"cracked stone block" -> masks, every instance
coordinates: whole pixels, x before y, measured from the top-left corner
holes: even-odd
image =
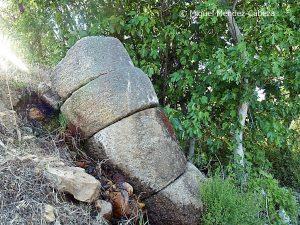
[[[61,108],[62,113],[66,116],[67,120],[74,125],[79,128],[85,137],[89,137],[111,124],[121,119],[138,111],[149,108],[154,107],[158,105],[158,99],[155,93],[155,91],[147,75],[140,69],[133,67],[126,67],[124,68],[120,68],[112,72],[110,72],[97,78],[73,93],[65,102]]]
[[[154,195],[145,200],[149,217],[150,224],[161,225],[197,225],[200,223],[200,219],[203,210],[203,206],[200,197],[200,192],[201,184],[205,179],[204,175],[192,164],[188,163],[185,173],[178,178],[172,183],[165,188]]]
[[[69,49],[66,55],[55,68],[51,75],[51,81],[54,88],[60,97],[64,100],[79,88],[99,76],[114,70],[119,67],[134,66],[126,50],[122,44],[118,39],[112,37],[96,36],[82,38],[76,42],[74,46]]]
[[[105,128],[88,140],[89,148],[88,152],[96,160],[107,160],[106,163],[113,168],[118,170],[125,175],[128,180],[133,186],[137,194],[143,193],[142,197],[147,197],[159,191],[175,180],[179,176],[184,173],[186,165],[186,159],[177,142],[174,132],[170,123],[162,111],[158,108],[152,108],[136,113],[117,122]]]

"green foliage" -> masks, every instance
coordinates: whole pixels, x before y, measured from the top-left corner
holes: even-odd
[[[289,189],[280,186],[277,181],[268,174],[263,172],[258,176],[250,177],[246,186],[240,187],[235,185],[235,180],[228,178],[224,180],[217,176],[210,179],[201,186],[201,198],[204,203],[205,211],[202,219],[203,225],[217,225],[222,224],[227,225],[270,224],[274,225],[289,224],[297,224],[297,217],[299,213],[299,207],[292,193]]]
[[[28,83],[27,85],[26,83],[19,80],[11,80],[11,82],[10,80],[11,84],[15,89],[20,90],[21,90],[27,87]]]
[[[123,0],[107,1],[101,0],[79,1],[54,0],[50,1],[32,0],[18,4],[11,0],[1,18],[3,22],[1,28],[18,40],[31,61],[52,65],[58,62],[75,42],[84,36],[97,35],[108,35],[118,37],[127,49],[135,64],[147,73],[154,85],[160,101],[173,124],[183,150],[187,153],[190,140],[195,140],[195,154],[193,162],[200,168],[212,175],[221,166],[227,172],[231,170],[236,146],[235,133],[240,129],[238,111],[242,102],[249,101],[249,109],[243,135],[243,142],[249,173],[249,188],[264,190],[267,194],[269,219],[274,224],[278,223],[278,204],[288,213],[290,218],[294,219],[294,206],[290,192],[286,192],[279,185],[284,185],[299,190],[300,181],[299,124],[297,130],[290,126],[300,120],[300,56],[299,46],[300,40],[299,29],[300,1],[269,0],[239,1],[235,11],[249,14],[245,16],[234,16],[243,36],[239,44],[235,43],[230,34],[226,17],[215,13],[231,9],[234,1],[230,0],[225,4],[221,4],[219,0],[197,1],[151,1]],[[257,89],[261,89],[265,94],[265,100],[259,101]],[[245,194],[235,191],[232,203],[239,203],[235,199]],[[257,12],[268,12],[271,16],[256,15]],[[275,177],[260,177],[262,173],[271,174]],[[24,12],[20,12],[20,4],[25,8]],[[213,16],[205,16],[206,12],[211,12]],[[228,188],[231,184],[226,181],[224,185]],[[61,119],[62,128],[67,124]],[[252,199],[251,193],[244,198]],[[218,196],[224,201],[225,196]]]
[[[253,177],[249,182],[249,189],[257,193],[261,193],[263,197],[264,205],[263,211],[266,218],[269,224],[279,224],[277,225],[284,224],[284,219],[286,222],[285,224],[297,224],[297,218],[299,214],[299,206],[295,198],[290,190],[284,187],[280,187],[278,181],[272,177],[272,175],[262,172],[257,176]],[[286,219],[282,218],[286,216]]]
[[[127,0],[105,1],[100,0],[82,1],[35,1],[21,1],[25,11],[20,13],[20,6],[11,0],[3,17],[5,29],[23,43],[23,49],[27,49],[30,57],[34,61],[50,64],[56,64],[74,43],[82,37],[90,35],[110,35],[119,38],[128,50],[136,66],[142,68],[150,77],[155,87],[161,104],[166,110],[176,130],[183,149],[187,151],[191,137],[196,140],[196,157],[194,161],[198,166],[216,168],[220,162],[226,166],[232,159],[232,152],[236,146],[234,135],[239,126],[238,121],[238,107],[245,100],[249,101],[250,107],[244,138],[244,144],[247,154],[247,158],[253,165],[263,167],[267,164],[275,173],[281,174],[277,165],[281,156],[278,151],[291,153],[292,136],[289,127],[292,121],[298,119],[300,110],[299,104],[299,37],[298,32],[299,22],[296,18],[299,13],[299,3],[295,1],[283,2],[278,0],[242,2],[237,5],[236,11],[254,13],[258,11],[272,12],[273,16],[237,16],[236,20],[243,34],[243,40],[238,45],[234,45],[229,33],[226,16],[216,16],[218,10],[226,10],[231,7],[232,1],[228,1],[228,5],[222,5],[218,0],[198,1],[131,1]],[[256,87],[263,89],[267,99],[258,103]],[[205,16],[205,12],[214,12],[214,16]],[[296,186],[290,182],[283,181],[287,185]],[[248,80],[247,85],[243,84],[244,79]],[[269,150],[276,154],[269,154]]]
[[[67,129],[68,121],[64,114],[60,113],[58,117],[59,126],[61,131],[65,131]]]
[[[202,219],[203,225],[259,225],[259,224],[263,225],[264,223],[263,219],[260,218],[260,214],[261,206],[263,202],[261,197],[250,192],[243,192],[238,189],[230,179],[223,180],[218,177],[216,177],[209,180],[201,186],[201,196],[204,203],[205,211]]]

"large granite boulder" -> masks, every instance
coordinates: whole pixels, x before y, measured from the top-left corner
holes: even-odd
[[[118,39],[112,37],[97,36],[93,37],[87,37],[80,40],[71,48],[69,50],[64,58],[59,63],[54,70],[52,74],[52,84],[59,96],[64,100],[79,88],[83,86],[98,77],[114,70],[120,67],[133,66],[132,62],[126,50]]]
[[[129,180],[129,181],[139,193],[143,193],[143,197],[147,197],[161,190],[176,179],[179,176],[184,173],[186,165],[186,160],[177,142],[171,126],[162,111],[157,108],[152,108],[136,113],[117,122],[105,128],[93,136],[89,141],[89,153],[97,160],[101,160],[108,159],[107,164],[121,171]]]
[[[188,163],[185,173],[179,177],[172,183],[162,190],[149,198],[146,201],[150,223],[150,224],[161,225],[195,225],[199,224],[200,219],[202,212],[203,207],[200,198],[200,191],[199,191],[201,184],[205,179],[204,175],[192,164]]]
[[[109,37],[88,37],[80,40],[69,50],[66,56],[55,68],[52,79],[52,85],[56,91],[49,93],[46,88],[43,93],[48,103],[58,107],[62,104],[61,110],[71,124],[75,125],[84,134],[85,138],[89,138],[87,152],[95,160],[102,161],[106,169],[112,169],[116,172],[123,174],[133,186],[136,193],[140,195],[145,200],[151,225],[198,225],[202,211],[202,205],[199,194],[200,183],[205,179],[198,169],[187,161],[178,144],[172,126],[163,112],[158,107],[158,100],[150,81],[148,77],[139,69],[134,67],[129,56],[119,40]],[[86,201],[92,201],[96,195],[92,194]],[[51,174],[56,174],[61,179],[59,171],[54,170]],[[70,193],[71,188],[62,188]],[[57,92],[58,96],[52,94]]]
[[[61,111],[72,124],[80,128],[81,132],[87,137],[91,136],[102,129],[115,122],[138,111],[156,106],[158,105],[158,100],[151,82],[146,74],[136,67],[121,67],[104,75],[100,76],[86,85],[74,92],[65,102],[61,108]]]

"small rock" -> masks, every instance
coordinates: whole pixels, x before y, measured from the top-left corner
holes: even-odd
[[[56,110],[59,110],[60,106],[61,106],[62,102],[60,98],[57,93],[53,90],[51,88],[49,85],[43,82],[44,83],[40,83],[38,87],[38,91],[39,95],[44,102],[51,106]]]
[[[31,140],[35,138],[35,136],[31,135],[25,135],[27,136],[22,136],[22,140],[24,141],[29,140]]]
[[[43,218],[47,221],[46,222],[50,223],[55,221],[55,218],[54,207],[48,204],[46,205],[45,205],[43,214]]]
[[[129,183],[125,182],[122,184],[122,185],[124,189],[125,190],[126,190],[129,196],[132,196],[133,192],[133,188]]]
[[[59,191],[66,192],[72,194],[74,197],[76,199],[83,202],[89,202],[89,203],[94,201],[98,198],[100,189],[100,182],[90,175],[85,172],[83,168],[62,166],[63,167],[57,167],[55,168],[51,167],[47,168],[46,172],[46,176],[51,182],[54,187]]]
[[[96,208],[99,213],[100,211],[100,216],[109,221],[110,221],[112,217],[112,213],[113,209],[112,208],[112,204],[109,202],[102,200],[97,200],[95,203],[95,208]]]
[[[32,107],[34,108],[30,108],[28,112],[28,117],[33,120],[41,121],[45,119],[45,115],[36,107]]]

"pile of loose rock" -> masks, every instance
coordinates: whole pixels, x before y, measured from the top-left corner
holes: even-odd
[[[134,66],[127,52],[119,40],[111,37],[88,37],[80,40],[68,51],[66,56],[55,68],[52,75],[52,87],[60,97],[61,105],[61,111],[71,124],[79,128],[81,133],[88,141],[88,153],[96,160],[105,160],[108,166],[120,172],[134,188],[135,194],[140,195],[145,202],[151,224],[159,225],[174,224],[198,224],[202,209],[202,204],[199,197],[199,190],[200,184],[205,178],[196,167],[187,162],[177,142],[172,126],[159,106],[158,100],[153,87],[147,75]],[[79,199],[83,189],[89,197],[84,201],[93,201],[97,199],[97,195],[93,191],[98,181],[84,177],[87,189],[77,185]],[[81,170],[73,168],[62,174],[56,168],[49,171],[60,178],[62,183],[64,179],[72,179],[73,174],[81,173]],[[48,98],[51,103],[51,94]],[[53,99],[53,104],[58,102]],[[69,189],[64,186],[62,188]]]

